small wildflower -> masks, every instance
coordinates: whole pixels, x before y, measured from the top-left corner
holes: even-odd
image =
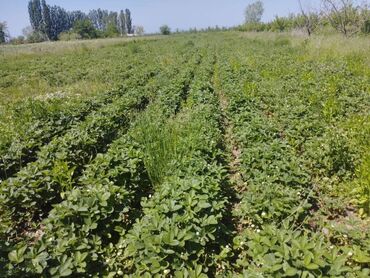
[[[199,236],[199,232],[197,230],[196,235]]]
[[[170,273],[170,271],[171,270],[167,269],[165,270],[164,271],[164,275],[166,275]]]
[[[348,253],[348,257],[349,255],[350,257],[354,255],[353,254],[351,251]]]
[[[262,212],[261,216],[264,217],[266,216],[266,212]]]
[[[259,233],[262,231],[259,229],[257,229],[256,232]]]
[[[323,234],[328,235],[329,235],[329,230],[327,228],[323,228],[322,230]]]
[[[124,275],[123,274],[122,270],[120,270],[116,273],[120,276]]]

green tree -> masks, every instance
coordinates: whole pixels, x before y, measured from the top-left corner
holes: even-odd
[[[261,20],[262,16],[264,12],[264,8],[263,3],[262,1],[257,1],[253,3],[248,5],[245,11],[245,23],[249,24],[250,23],[259,23]]]
[[[38,32],[43,31],[43,22],[42,9],[40,0],[30,0],[28,5],[28,9],[30,20],[31,25],[33,29],[34,30]]]
[[[97,31],[94,27],[91,21],[87,19],[83,19],[85,20],[79,20],[74,23],[73,32],[78,34],[81,38],[86,39],[98,38],[97,37]]]
[[[115,37],[119,36],[120,33],[116,25],[112,22],[108,23],[108,24],[106,28],[106,32],[105,30],[104,34],[107,38],[108,37]]]
[[[163,35],[170,35],[171,31],[170,27],[168,25],[164,25],[160,27],[160,33]]]
[[[49,40],[55,39],[57,38],[53,38],[52,31],[52,23],[51,19],[49,6],[47,5],[45,0],[42,0],[42,4],[41,2],[42,8],[43,27],[43,30],[45,34]]]
[[[119,15],[118,17],[119,29],[121,36],[122,36],[127,33],[126,23],[126,19],[125,14],[123,10],[121,10]]]
[[[7,35],[7,26],[6,22],[0,22],[0,44],[3,43],[7,42],[6,41]]]
[[[131,13],[129,9],[126,9],[125,12],[125,17],[127,29],[127,33],[130,34],[134,33],[133,32],[132,27],[132,20]]]

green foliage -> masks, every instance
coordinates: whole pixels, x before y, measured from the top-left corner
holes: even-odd
[[[107,37],[115,37],[119,36],[119,31],[116,25],[112,23],[109,23],[104,33],[104,36]]]
[[[164,25],[160,27],[160,33],[163,35],[169,35],[171,34],[171,30],[169,26],[168,25]]]
[[[304,198],[304,194],[299,190],[290,189],[283,186],[264,183],[260,186],[251,184],[239,205],[238,210],[235,211],[235,216],[239,218],[242,225],[245,226],[257,226],[274,221],[278,223],[285,220],[292,221],[306,217],[307,211],[311,206]]]
[[[267,31],[266,24],[260,23],[248,23],[243,25],[242,25],[238,27],[237,26],[237,30],[247,32],[255,31],[258,32]]]
[[[286,31],[291,29],[292,27],[292,22],[291,20],[287,18],[281,17],[276,16],[274,20],[270,23],[270,29],[271,31],[280,32]]]
[[[127,8],[124,14],[122,10],[119,16],[117,12],[110,12],[107,10],[92,10],[87,14],[79,10],[75,11],[67,11],[63,8],[58,6],[51,6],[47,4],[45,0],[30,0],[28,4],[28,10],[32,28],[35,32],[40,34],[39,38],[44,38],[44,40],[57,40],[61,37],[65,40],[72,40],[67,38],[67,33],[71,34],[76,33],[82,38],[87,39],[102,37],[114,37],[125,34],[127,29],[131,33],[133,32],[131,14]],[[38,40],[32,40],[29,42],[38,42]],[[90,20],[91,24],[85,22]],[[73,27],[73,33],[70,32]]]
[[[0,22],[0,44],[4,43],[6,42],[7,34],[7,27],[6,22]]]
[[[337,61],[331,64],[326,61],[309,60],[308,64],[280,58],[282,50],[291,52],[291,57],[297,57],[289,39],[283,36],[278,36],[265,42],[253,41],[262,49],[260,53],[253,47],[254,59],[243,62],[242,53],[223,53],[225,62],[220,68],[221,89],[229,96],[228,117],[233,124],[233,131],[240,150],[238,171],[240,175],[238,201],[232,213],[237,220],[237,234],[232,252],[236,262],[225,262],[226,274],[232,277],[263,277],[268,276],[279,277],[292,276],[296,277],[341,276],[366,277],[369,272],[367,262],[369,236],[360,236],[363,224],[365,231],[369,227],[367,221],[358,220],[355,224],[343,219],[350,206],[342,205],[356,203],[360,213],[364,214],[364,203],[368,204],[367,180],[365,151],[368,147],[366,117],[356,114],[367,109],[361,105],[369,97],[361,86],[362,74],[357,75],[357,84],[349,77],[348,68]],[[320,72],[314,77],[305,73],[312,73],[311,67]],[[347,122],[348,115],[358,115],[352,120]],[[329,218],[334,218],[330,225],[325,225]],[[341,229],[337,226],[343,221],[347,221]],[[356,252],[362,259],[354,259]],[[267,49],[268,44],[271,48],[271,53]],[[331,76],[324,77],[329,71]],[[362,132],[357,129],[361,124]],[[357,193],[350,193],[355,188]],[[295,88],[300,83],[300,89]],[[272,62],[271,57],[277,60]]]
[[[255,4],[258,2],[251,4],[247,7],[245,24],[236,27],[236,30],[247,32],[255,31],[259,32],[263,31],[282,32],[300,30],[308,32],[308,34],[325,32],[326,29],[331,27],[331,31],[334,30],[347,36],[353,35],[361,32],[365,34],[369,32],[368,24],[369,20],[369,8],[365,5],[356,5],[351,1],[324,0],[323,3],[323,10],[318,12],[306,11],[308,12],[302,11],[302,14],[292,14],[283,17],[277,16],[269,22],[265,23],[260,22],[260,17],[263,13],[263,8],[262,4]]]
[[[132,230],[117,245],[116,256],[112,262],[111,267],[117,272],[137,275],[170,274],[179,277],[188,277],[185,275],[196,275],[193,277],[205,277],[205,273],[210,273],[216,264],[216,254],[213,247],[216,242],[223,241],[224,231],[222,222],[226,201],[222,189],[224,168],[218,164],[219,156],[218,142],[220,138],[218,104],[214,94],[208,92],[206,104],[202,104],[202,93],[206,92],[198,85],[203,83],[195,80],[189,93],[190,99],[199,99],[192,106],[192,110],[186,110],[178,114],[175,120],[185,128],[182,138],[177,142],[177,147],[189,150],[185,157],[176,160],[176,167],[167,172],[162,182],[155,185],[155,193],[143,199],[143,217],[133,225]],[[204,81],[209,77],[206,66],[198,72],[199,81]],[[173,120],[169,119],[169,124],[171,125]],[[169,136],[166,132],[161,136]],[[211,142],[205,145],[204,141]]]
[[[59,40],[64,41],[70,41],[82,39],[82,36],[80,34],[72,32],[62,32],[58,37]]]
[[[37,43],[42,42],[46,40],[46,38],[44,34],[38,31],[34,31],[27,36],[27,41],[30,43]]]
[[[125,12],[125,17],[126,29],[128,34],[132,34],[133,32],[132,19],[131,15],[131,11],[128,9],[126,9]]]
[[[93,25],[91,21],[87,19],[83,20],[80,20],[75,22],[73,28],[73,32],[79,35],[81,38],[86,39],[90,39],[97,38],[98,36],[97,32]]]
[[[302,233],[298,231],[295,232],[287,228],[279,229],[273,226],[265,226],[260,229],[254,230],[246,230],[243,235],[237,236],[234,240],[235,246],[240,253],[236,262],[236,266],[241,268],[244,276],[255,275],[282,277],[314,277],[321,276],[326,277],[339,276],[352,271],[360,270],[358,267],[354,269],[346,265],[347,256],[338,249],[326,243],[325,238],[318,234]]]
[[[353,50],[349,56],[328,50],[325,54],[312,54],[309,41],[298,41],[287,35],[244,34],[220,33],[177,35],[173,38],[134,42],[93,49],[86,44],[70,53],[60,53],[44,57],[39,56],[31,58],[32,66],[20,70],[22,56],[6,60],[0,66],[6,69],[0,81],[2,88],[15,86],[12,80],[21,72],[26,80],[37,73],[56,86],[71,86],[79,76],[102,80],[117,88],[103,93],[78,96],[66,91],[2,106],[0,112],[0,175],[0,277],[307,277],[368,277],[370,264],[369,209],[369,104],[367,58]]]

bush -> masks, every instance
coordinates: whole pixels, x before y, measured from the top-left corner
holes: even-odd
[[[120,34],[116,26],[112,23],[109,23],[105,31],[104,32],[104,37],[118,37]]]
[[[171,30],[169,26],[168,25],[164,25],[160,27],[160,33],[163,35],[169,35],[171,34]]]
[[[42,42],[47,40],[46,36],[42,33],[37,31],[33,31],[27,38],[28,42],[31,43],[37,43]]]
[[[276,18],[269,24],[270,26],[270,31],[279,32],[287,31],[287,30],[291,29],[292,25],[292,19],[290,18],[284,17],[280,17],[276,16]]]
[[[259,32],[266,31],[267,29],[267,25],[263,23],[248,23],[243,25],[242,25],[237,28],[237,30],[247,32],[254,31]]]
[[[12,38],[10,41],[11,44],[13,44],[17,45],[26,43],[24,36],[19,36],[15,38]]]
[[[79,35],[82,39],[90,39],[97,38],[98,36],[98,34],[91,21],[86,19],[84,20],[79,20],[75,22],[73,29],[73,33],[75,33]]]
[[[82,38],[81,35],[73,32],[62,32],[58,37],[59,40],[64,41],[78,40]]]

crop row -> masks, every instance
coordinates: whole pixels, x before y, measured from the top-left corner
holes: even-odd
[[[45,213],[49,212],[51,204],[57,202],[61,199],[60,192],[73,186],[73,177],[79,174],[83,165],[92,159],[97,153],[105,151],[108,144],[121,132],[127,128],[135,110],[142,107],[146,100],[136,92],[131,95],[128,94],[112,103],[89,115],[84,122],[69,130],[64,136],[55,138],[47,145],[41,148],[36,161],[29,164],[19,172],[16,176],[5,181],[1,184],[1,208],[11,217],[13,226],[11,228],[17,228],[13,232],[19,231],[23,229],[27,229],[28,224],[43,218]]]
[[[346,247],[337,246],[328,236],[329,229],[317,227],[312,214],[317,210],[319,193],[316,183],[319,172],[317,164],[321,155],[312,148],[312,142],[323,142],[322,133],[326,131],[327,120],[322,114],[326,112],[310,92],[313,83],[304,81],[304,73],[312,71],[313,65],[305,65],[305,68],[291,60],[293,56],[282,58],[281,53],[270,53],[268,60],[257,55],[264,69],[248,68],[249,61],[234,64],[226,57],[221,67],[223,88],[230,100],[228,114],[234,127],[234,134],[240,146],[241,152],[239,169],[244,183],[239,197],[240,201],[235,207],[233,214],[236,220],[239,233],[234,239],[234,254],[236,258],[232,264],[233,276],[237,273],[245,277],[258,274],[264,276],[285,277],[283,276],[306,277],[349,275],[359,276],[366,275],[366,270],[357,257],[351,258]],[[332,154],[326,154],[328,160],[335,160]],[[334,171],[350,171],[343,167]],[[357,254],[364,254],[359,249]]]
[[[21,244],[11,253],[16,256],[11,260],[14,265],[21,264],[25,258],[27,262],[17,270],[56,276],[62,276],[74,273],[100,273],[106,264],[104,257],[118,240],[132,224],[135,219],[140,216],[140,198],[148,195],[151,187],[149,178],[144,165],[142,148],[135,137],[137,127],[133,127],[128,132],[112,143],[106,153],[98,155],[83,171],[76,188],[63,192],[63,201],[55,207],[41,225],[42,237],[35,246],[26,250],[26,245]],[[183,99],[180,97],[185,94],[191,80],[194,65],[199,62],[199,57],[195,54],[180,72],[176,63],[166,69],[151,86],[151,90],[146,92],[147,96],[155,95],[153,102],[149,106],[148,110],[157,109],[174,112]],[[22,259],[17,260],[18,253]],[[169,100],[174,100],[168,106]]]
[[[177,277],[205,277],[206,273],[211,274],[216,272],[216,263],[221,243],[224,239],[225,228],[222,223],[225,213],[225,207],[226,199],[223,186],[224,171],[223,166],[220,162],[222,154],[219,148],[222,138],[217,97],[209,83],[211,79],[214,57],[209,53],[196,71],[194,82],[190,88],[188,100],[183,109],[178,115],[159,128],[159,132],[165,137],[171,136],[175,142],[176,147],[172,148],[172,157],[166,165],[169,169],[155,186],[153,194],[142,200],[143,216],[134,224],[132,229],[117,243],[115,251],[107,264],[113,270],[113,274],[155,277],[170,275]]]
[[[141,110],[151,97],[148,90],[156,90],[151,81],[146,87],[141,87],[144,81],[153,75],[145,72],[145,67],[141,80],[137,80],[138,76],[129,81],[138,84],[136,88],[132,88],[121,96],[117,96],[113,102],[92,113],[82,122],[74,126],[63,136],[54,138],[48,145],[42,147],[38,155],[38,160],[30,164],[19,172],[17,176],[2,182],[2,199],[1,204],[3,208],[3,224],[7,218],[12,223],[7,229],[14,235],[20,231],[26,231],[33,221],[37,222],[45,217],[50,210],[52,204],[60,202],[61,198],[60,193],[72,187],[77,176],[79,176],[84,165],[90,161],[98,152],[105,152],[109,143],[122,132],[128,128],[133,114],[129,111]],[[157,80],[163,81],[161,75],[157,75]],[[43,206],[35,205],[42,200]]]
[[[155,74],[155,69],[150,69],[145,65],[142,67],[138,67],[130,78],[124,82],[119,89],[91,97],[86,100],[79,99],[65,102],[65,99],[61,99],[53,100],[49,103],[39,100],[31,100],[16,107],[14,112],[17,116],[16,123],[19,127],[16,134],[6,140],[1,142],[0,179],[0,181],[12,176],[28,163],[34,161],[37,157],[37,153],[42,146],[50,142],[54,137],[63,135],[72,127],[82,121],[92,112],[112,102],[117,98],[123,95],[132,88],[134,83],[137,88],[140,84],[144,85],[146,81]],[[25,117],[28,112],[30,117]]]
[[[122,75],[117,72],[117,76],[121,76],[122,80],[119,84],[119,89],[87,97],[87,99],[83,99],[82,97],[72,98],[68,95],[61,93],[51,94],[50,98],[42,99],[32,99],[14,104],[8,107],[3,107],[1,116],[5,123],[9,124],[1,126],[2,130],[0,137],[0,181],[12,176],[22,167],[28,163],[35,160],[37,156],[37,152],[41,146],[50,142],[53,137],[62,135],[72,126],[85,118],[91,112],[113,101],[115,97],[120,96],[131,88],[145,85],[150,77],[158,73],[158,66],[155,61],[160,57],[170,58],[172,54],[167,51],[162,53],[163,49],[160,48],[149,54],[137,56],[133,55],[129,60],[125,60],[120,69],[124,74]]]

